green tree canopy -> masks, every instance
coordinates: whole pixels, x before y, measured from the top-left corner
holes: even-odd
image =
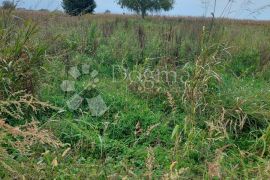
[[[63,8],[67,14],[74,16],[90,13],[93,13],[95,8],[96,8],[96,4],[94,0],[63,0],[62,5]]]
[[[171,10],[172,9],[174,4],[174,0],[118,0],[118,4],[121,5],[122,8],[127,8],[130,10],[134,11],[139,14],[144,18],[148,11],[149,12],[157,12],[162,10],[167,11]]]

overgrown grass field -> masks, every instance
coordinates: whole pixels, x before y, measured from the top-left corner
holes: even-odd
[[[106,15],[88,15],[77,17],[70,17],[62,14],[43,12],[20,11],[10,12],[2,10],[0,18],[0,173],[0,179],[160,179],[266,179],[270,178],[270,48],[270,22],[240,21],[225,19],[150,17],[144,19],[134,16]],[[106,109],[99,116],[93,113],[94,107],[89,107],[89,99],[99,97],[105,102],[95,106],[106,105]],[[78,107],[72,108],[70,103],[74,98],[74,94],[80,96]],[[64,81],[71,82],[72,90],[63,89]]]

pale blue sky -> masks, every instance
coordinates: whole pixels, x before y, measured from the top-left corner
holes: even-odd
[[[232,0],[235,2],[227,6],[228,0],[217,0],[217,4],[216,15],[219,16],[224,16],[233,18],[246,19],[255,19],[270,20],[270,8],[262,8],[265,6],[270,4],[270,0]],[[214,0],[176,0],[175,8],[168,12],[160,12],[159,15],[182,16],[201,16],[205,14],[208,15],[213,11],[213,4]],[[20,0],[19,6],[30,9],[39,9],[43,8],[52,10],[57,9],[61,9],[61,0]],[[114,13],[124,13],[122,12],[128,13],[129,11],[124,9],[124,10],[119,7],[115,2],[115,0],[96,0],[97,6],[96,13],[103,13],[107,9]],[[207,2],[211,2],[207,9],[202,2]],[[1,4],[3,0],[0,0]],[[223,10],[225,12],[222,14]]]

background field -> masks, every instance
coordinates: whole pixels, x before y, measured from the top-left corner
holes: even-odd
[[[0,150],[0,178],[34,179],[38,178],[73,179],[97,178],[104,179],[196,179],[201,178],[210,179],[217,178],[248,179],[252,178],[263,179],[269,178],[270,170],[269,152],[270,132],[270,86],[269,81],[270,43],[270,23],[261,21],[238,21],[227,19],[212,19],[181,17],[177,18],[163,17],[149,17],[143,20],[135,16],[105,15],[87,15],[79,17],[71,17],[58,13],[23,11],[10,12],[2,11],[0,18]],[[89,69],[98,71],[99,81],[93,88],[82,91],[90,78],[87,74],[76,79],[76,91],[85,98],[89,98],[101,95],[109,108],[103,116],[93,118],[85,101],[78,110],[72,111],[67,107],[67,102],[75,92],[64,93],[60,87],[63,80],[72,79],[68,73],[69,69],[75,66],[80,67],[85,64],[91,65]],[[148,75],[139,80],[136,76],[149,72],[168,72],[177,74],[176,79],[172,76],[161,75],[159,80]],[[126,79],[122,69],[130,70],[130,79]]]

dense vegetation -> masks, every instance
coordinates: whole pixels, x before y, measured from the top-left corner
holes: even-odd
[[[96,7],[96,4],[94,0],[79,0],[81,1],[75,0],[63,0],[62,2],[62,6],[66,13],[70,15],[77,16],[77,15],[81,15],[89,13],[93,13]]]
[[[144,20],[133,16],[91,15],[80,17],[69,17],[64,15],[44,12],[12,12],[2,11],[0,20],[0,178],[37,179],[83,179],[87,178],[114,179],[181,179],[219,178],[246,179],[254,178],[263,179],[269,178],[270,108],[269,60],[270,24],[266,22],[220,20],[193,18],[183,18],[149,17]],[[61,83],[66,80],[75,81],[76,93],[85,98],[101,96],[108,107],[107,111],[100,116],[94,116],[84,100],[79,108],[72,110],[66,104],[73,96],[75,92],[62,92]],[[89,65],[90,72],[98,71],[98,78],[91,87],[85,87],[94,75],[84,73],[83,65]],[[82,75],[74,79],[69,70],[77,66]]]

